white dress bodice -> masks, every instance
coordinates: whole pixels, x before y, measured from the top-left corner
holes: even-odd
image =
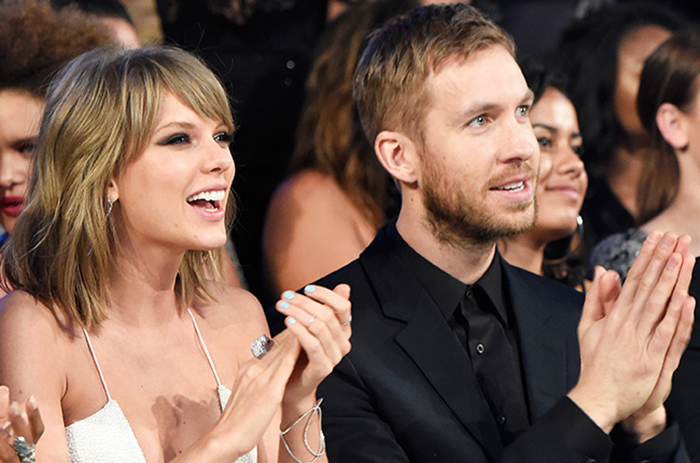
[[[88,335],[85,330],[85,338],[97,369],[107,396],[107,402],[100,410],[85,418],[69,425],[65,429],[71,463],[146,463],[145,458],[129,423],[118,403],[112,399],[103,376]],[[221,384],[217,371],[209,354],[193,315],[190,310],[191,317],[201,345],[210,364],[216,380],[220,406],[222,412],[225,407],[231,394],[230,390]],[[250,452],[237,459],[234,463],[257,463],[257,448],[253,448]]]

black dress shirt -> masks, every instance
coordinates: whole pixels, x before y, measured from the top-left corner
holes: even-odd
[[[511,299],[505,284],[501,264],[501,257],[497,250],[491,264],[483,276],[473,285],[464,284],[439,268],[420,255],[405,242],[393,223],[386,227],[386,235],[400,258],[418,279],[438,307],[457,338],[465,350],[465,359],[470,362],[497,423],[505,447],[530,426],[532,421],[527,402],[527,395],[521,369],[517,328],[513,320]],[[569,399],[556,406],[552,416],[559,415],[577,432],[571,433],[577,438],[568,443],[581,462],[603,461],[610,450],[610,438],[599,428]],[[617,426],[611,437],[616,441],[628,443],[623,448],[630,453],[629,458],[636,462],[670,462],[681,438],[677,423],[672,418],[666,431],[641,445],[632,443],[632,437]],[[493,352],[494,356],[488,356],[486,352]]]
[[[400,258],[406,262],[438,307],[462,346],[481,387],[482,392],[489,405],[499,429],[504,445],[508,445],[531,425],[522,373],[510,299],[503,284],[501,258],[497,251],[486,273],[473,285],[465,284],[448,274],[419,255],[402,239],[394,227],[389,227],[388,234],[395,244]]]

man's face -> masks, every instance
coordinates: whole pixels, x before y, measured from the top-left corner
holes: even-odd
[[[533,225],[535,218],[535,198],[539,157],[539,149],[528,115],[533,98],[520,69],[511,55],[502,46],[493,46],[472,54],[466,61],[459,58],[452,59],[436,74],[431,75],[427,82],[430,102],[423,121],[423,145],[421,150],[419,188],[422,193],[426,217],[438,240],[452,244],[481,244],[493,242],[497,238],[518,233]]]

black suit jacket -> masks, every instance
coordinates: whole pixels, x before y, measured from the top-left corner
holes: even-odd
[[[579,374],[579,352],[576,331],[582,300],[580,293],[502,262],[514,313],[526,390],[533,426],[506,449],[502,447],[496,422],[478,385],[466,355],[435,304],[416,278],[392,249],[392,245],[382,230],[358,260],[321,280],[319,284],[330,287],[345,282],[352,286],[353,320],[352,351],[320,386],[318,396],[324,398],[324,428],[327,438],[329,458],[333,463],[456,462],[517,461],[557,462],[578,461],[577,455],[586,455],[592,461],[605,460],[612,444],[597,453],[582,447],[577,438],[592,431],[603,433],[589,419],[568,421],[568,416],[584,413],[564,396],[576,382]]]
[[[667,408],[678,420],[682,430],[688,451],[694,463],[700,463],[700,319],[700,310],[696,304],[696,318],[691,339],[673,379],[673,389],[666,404]],[[695,267],[689,293],[700,303],[700,261]]]

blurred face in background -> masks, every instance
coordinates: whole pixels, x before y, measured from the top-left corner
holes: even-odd
[[[624,131],[631,135],[641,135],[645,134],[636,106],[637,95],[639,88],[641,72],[645,61],[658,46],[668,38],[671,34],[667,29],[653,25],[646,25],[629,32],[622,40],[618,52],[618,58],[617,75],[614,96],[614,104],[616,116]]]
[[[40,123],[44,108],[44,100],[22,90],[6,89],[0,91],[0,225],[11,234],[17,217],[24,208],[27,184],[32,156],[39,130]]]
[[[107,28],[116,44],[128,49],[140,48],[141,44],[136,29],[127,21],[120,18],[105,17],[101,18],[98,18]]]
[[[540,178],[537,193],[537,201],[538,211],[535,226],[530,232],[540,235],[540,242],[544,243],[560,239],[573,233],[577,226],[577,218],[583,202],[588,183],[587,176],[580,155],[582,151],[582,141],[575,109],[570,100],[562,93],[554,87],[549,87],[531,109],[530,118],[541,151]]]

